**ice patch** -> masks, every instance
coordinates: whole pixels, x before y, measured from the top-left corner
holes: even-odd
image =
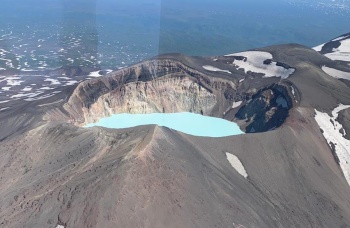
[[[229,74],[233,74],[231,72],[227,70],[223,70],[212,66],[206,65],[202,67],[204,68],[204,69],[208,71],[219,72],[224,72]]]
[[[226,151],[226,156],[229,162],[234,169],[245,178],[249,177],[248,176],[248,175],[243,165],[239,159],[238,158],[238,157],[230,153],[227,153]]]
[[[315,119],[319,126],[323,131],[324,136],[331,148],[334,146],[336,154],[339,160],[339,164],[349,185],[350,185],[350,141],[345,138],[345,131],[340,123],[336,121],[338,117],[339,112],[348,108],[350,108],[350,105],[344,105],[340,104],[339,106],[332,111],[332,117],[325,113],[320,112],[315,109],[316,114]],[[340,130],[343,129],[343,131]]]
[[[57,225],[56,228],[66,228],[62,225]]]
[[[268,64],[263,63],[267,60],[271,60],[273,58],[272,54],[268,53],[269,52],[253,51],[246,51],[248,52],[244,52],[226,55],[227,56],[242,56],[246,58],[243,60],[238,60],[236,59],[233,63],[236,67],[238,69],[243,69],[246,73],[250,71],[251,72],[264,74],[263,78],[264,77],[280,77],[284,79],[288,78],[290,75],[294,73],[295,69],[291,68],[287,69],[281,66],[277,66],[277,62],[272,61]]]
[[[324,66],[322,66],[322,70],[326,73],[331,76],[339,79],[342,78],[340,79],[345,79],[350,80],[350,73],[348,72],[346,72],[335,69]]]
[[[12,88],[10,87],[2,87],[2,90],[4,91],[8,91]]]

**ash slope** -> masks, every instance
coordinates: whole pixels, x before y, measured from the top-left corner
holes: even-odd
[[[341,104],[350,106],[350,92],[347,81],[328,74],[321,67],[326,66],[333,69],[350,72],[350,68],[346,64],[332,60],[309,48],[294,44],[269,47],[231,55],[208,58],[191,57],[175,54],[164,55],[112,73],[105,77],[85,81],[66,90],[64,94],[11,107],[0,112],[1,122],[0,146],[0,225],[6,227],[135,227],[328,227],[346,227],[350,225],[350,188],[346,180],[347,166],[341,153],[343,147],[325,134],[331,129],[321,128],[315,117],[315,111],[329,116],[335,126],[341,126],[340,136],[347,140],[349,109],[341,110],[336,120],[332,113]],[[80,126],[113,113],[146,113],[155,112],[191,111],[236,121],[249,134],[222,138],[205,138],[189,136],[166,128],[146,126],[122,130],[115,130],[99,128],[85,129]],[[248,178],[243,177],[227,160],[226,153],[236,155],[243,165]]]

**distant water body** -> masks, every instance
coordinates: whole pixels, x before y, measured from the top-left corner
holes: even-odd
[[[76,66],[116,70],[122,68],[163,53],[179,53],[198,56],[211,56],[222,55],[282,43],[297,43],[311,47],[316,46],[342,34],[349,32],[350,16],[350,0],[338,0],[334,1],[326,0],[244,0],[140,0],[136,1],[124,0],[53,0],[49,1],[37,0],[1,0],[1,5],[4,10],[0,15],[0,68],[7,69],[37,70],[55,68],[62,66]]]
[[[86,127],[100,126],[108,128],[120,129],[127,128],[144,125],[153,125],[164,126],[190,135],[208,137],[221,137],[244,134],[240,129],[237,124],[223,119],[205,116],[192,113],[185,112],[181,113],[164,113],[142,114],[116,114],[109,117],[103,118],[98,121],[98,122],[86,125]]]

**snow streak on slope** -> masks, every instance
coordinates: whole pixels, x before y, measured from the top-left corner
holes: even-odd
[[[244,69],[245,73],[249,72],[260,73],[264,74],[263,78],[264,77],[280,77],[284,79],[289,77],[290,75],[294,73],[295,69],[291,68],[286,68],[280,65],[276,61],[272,61],[273,57],[271,53],[259,51],[248,51],[244,52],[226,55],[228,57],[232,56],[237,57],[245,57],[241,60],[236,58],[233,63],[237,69]]]
[[[323,131],[324,136],[330,146],[335,152],[339,160],[339,164],[343,171],[345,177],[350,186],[350,141],[345,138],[346,133],[341,124],[337,120],[339,112],[348,108],[350,108],[350,105],[344,105],[340,104],[339,106],[332,111],[332,116],[330,116],[326,113],[318,112],[320,111],[315,110],[316,114],[315,119],[320,127]]]
[[[249,177],[248,176],[248,175],[243,165],[239,159],[238,158],[238,157],[230,153],[226,153],[227,158],[232,167],[240,174],[245,178]]]
[[[340,79],[345,79],[350,80],[350,73],[348,72],[346,72],[335,69],[324,66],[323,65],[322,69],[324,72],[333,77]]]
[[[227,70],[223,70],[212,66],[206,65],[202,67],[204,68],[204,69],[209,71],[220,72],[224,72],[229,74],[233,74],[231,72]]]

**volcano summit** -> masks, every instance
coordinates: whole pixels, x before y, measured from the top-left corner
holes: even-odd
[[[43,86],[33,83],[33,77],[26,77],[17,72],[1,76],[0,119],[0,227],[244,227],[350,227],[350,50],[349,46],[350,36],[346,34],[313,49],[297,44],[277,45],[223,56],[203,57],[191,57],[180,54],[165,54],[93,79],[85,69],[71,69],[47,71]],[[236,122],[246,134],[216,138],[191,136],[168,128],[151,125],[120,129],[98,127],[86,128],[82,127],[115,114],[179,113],[189,112]],[[15,94],[16,88],[22,88],[20,93]]]

